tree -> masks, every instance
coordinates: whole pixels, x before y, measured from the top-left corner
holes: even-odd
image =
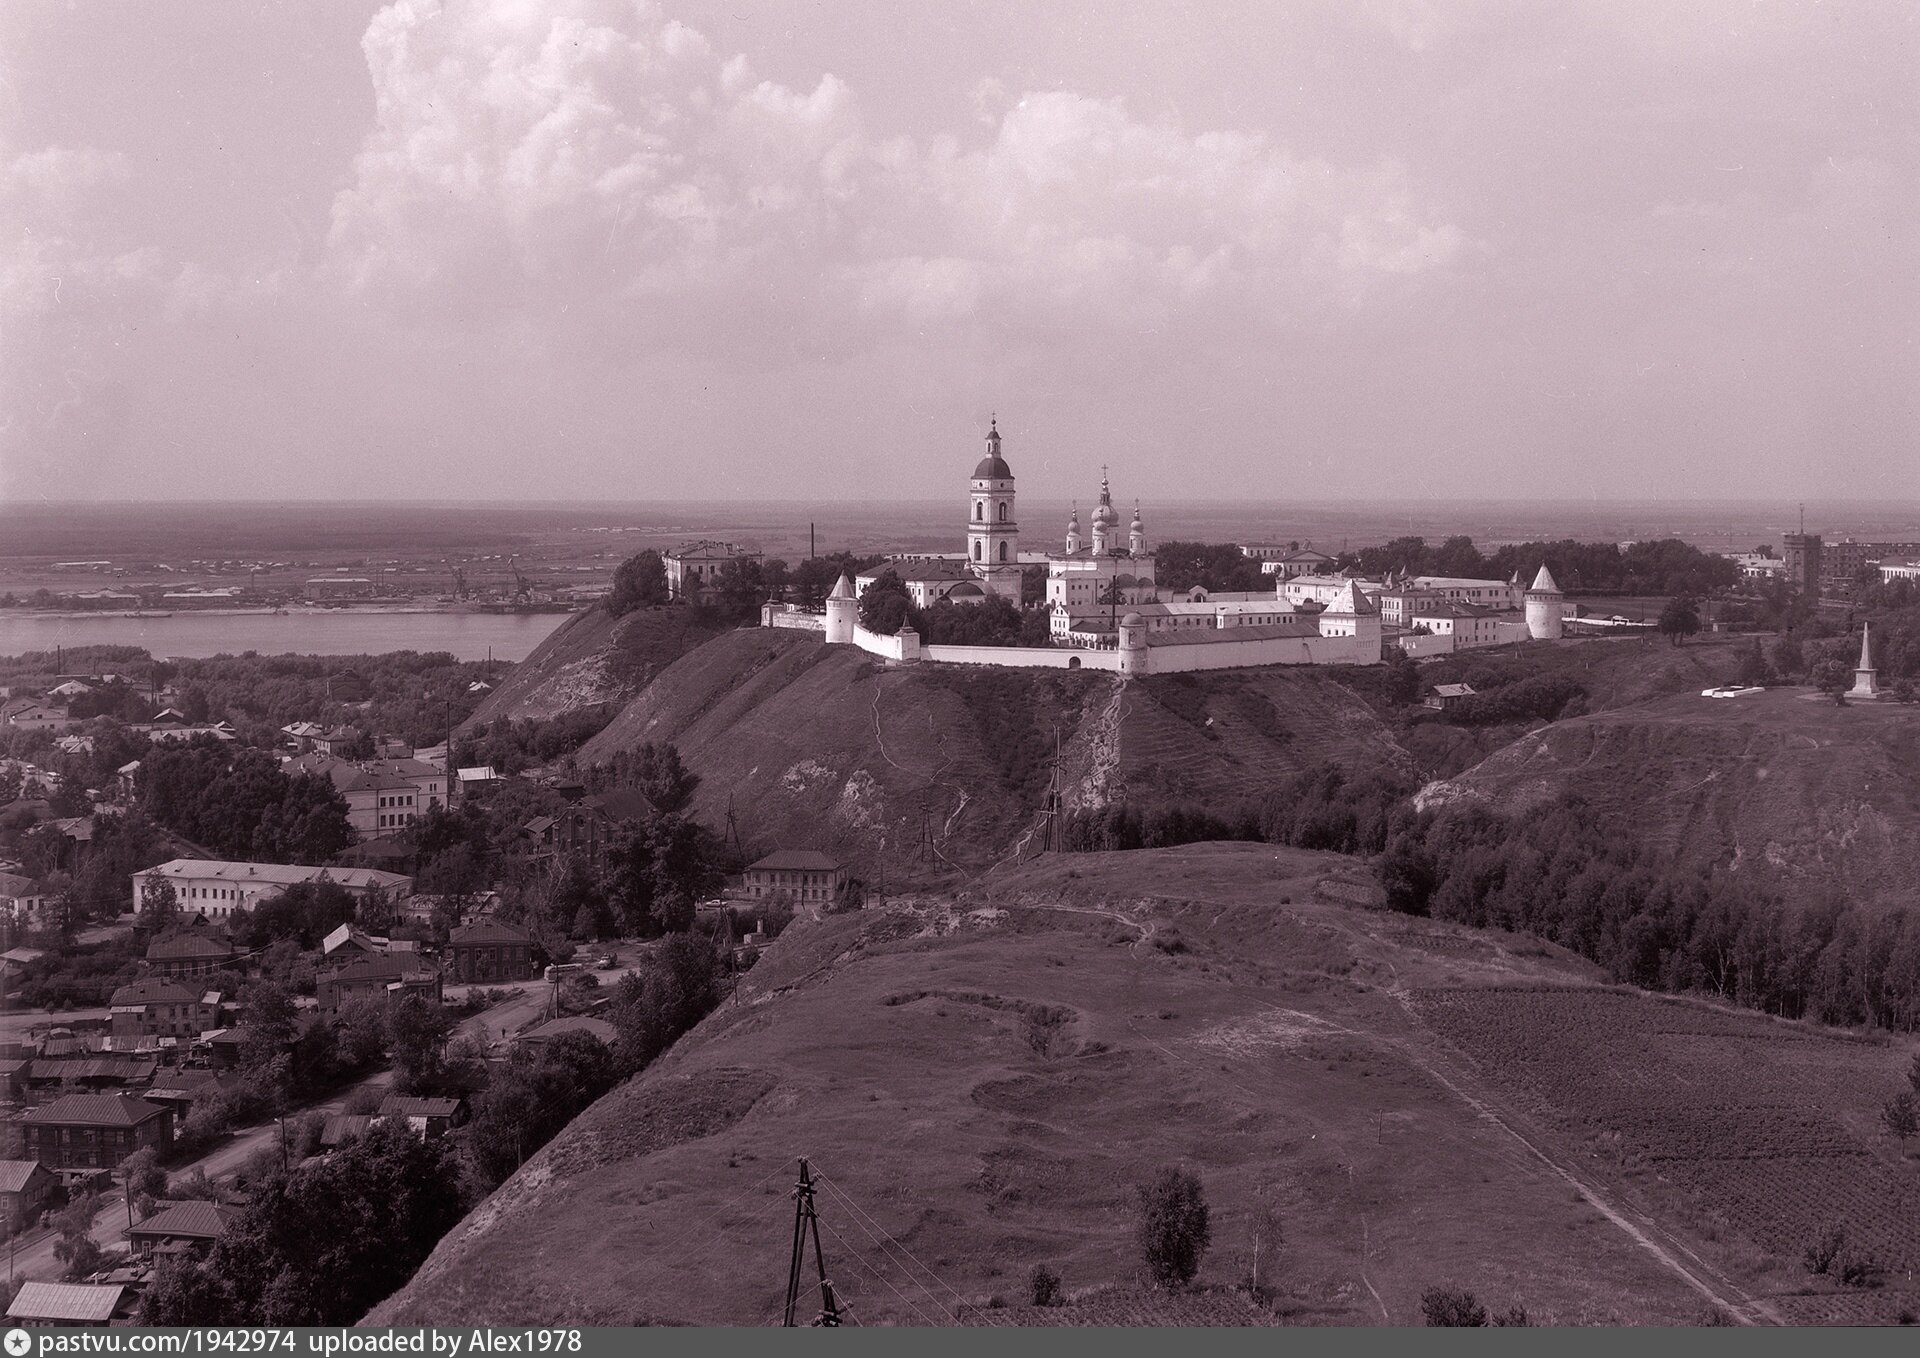
[[[1060,1298],[1061,1281],[1059,1273],[1044,1262],[1036,1265],[1029,1274],[1028,1285],[1031,1304],[1037,1307],[1050,1307]]]
[[[121,1178],[126,1192],[139,1205],[141,1217],[149,1214],[153,1200],[168,1195],[168,1175],[159,1166],[157,1154],[151,1147],[143,1147],[126,1158],[120,1165]]]
[[[396,1090],[405,1094],[430,1094],[438,1088],[445,1072],[445,1044],[454,1022],[439,1005],[432,1004],[418,996],[408,996],[393,1006],[388,1018],[389,1039],[396,1072]]]
[[[173,1275],[149,1297],[149,1323],[349,1325],[407,1281],[464,1211],[456,1151],[450,1139],[421,1140],[399,1123],[381,1122],[330,1157],[305,1164],[287,1174],[269,1173],[255,1185],[247,1204],[205,1262],[194,1266],[202,1276]]]
[[[643,1069],[713,1008],[719,1000],[719,958],[708,940],[684,933],[669,936],[637,970],[623,978],[616,992],[612,1018],[617,1032],[615,1055],[621,1073],[629,1075]]]
[[[65,1276],[68,1281],[77,1281],[98,1270],[105,1257],[105,1252],[91,1234],[93,1220],[99,1209],[98,1194],[87,1193],[70,1202],[53,1220],[59,1236],[52,1249],[56,1259],[65,1266]]]
[[[1920,1132],[1920,1103],[1913,1092],[1901,1091],[1889,1098],[1881,1110],[1882,1123],[1889,1133],[1899,1140],[1904,1151],[1905,1142]]]
[[[1741,651],[1737,678],[1738,684],[1755,687],[1766,685],[1772,677],[1758,637],[1751,637]]]
[[[163,931],[178,917],[179,911],[177,891],[170,880],[156,872],[150,872],[141,879],[141,906],[138,922],[142,928],[157,934]]]
[[[1422,1293],[1421,1304],[1425,1324],[1430,1327],[1483,1327],[1489,1324],[1487,1309],[1480,1304],[1473,1293],[1464,1289],[1436,1286],[1428,1288]]]
[[[1210,1213],[1199,1178],[1177,1167],[1168,1166],[1150,1183],[1138,1188],[1136,1238],[1149,1273],[1158,1285],[1165,1287],[1183,1286],[1193,1279],[1211,1239]]]
[[[1837,705],[1845,706],[1847,693],[1853,682],[1852,669],[1842,661],[1837,659],[1826,659],[1817,663],[1810,674],[1814,684],[1819,691],[1831,697]]]
[[[1914,1094],[1920,1097],[1920,1052],[1916,1052],[1912,1058],[1906,1074],[1907,1080]]]
[[[697,775],[686,769],[675,745],[647,742],[636,752],[633,775],[634,786],[646,795],[659,811],[669,814],[677,813],[685,809],[700,781]]]
[[[1685,638],[1700,632],[1701,624],[1697,605],[1690,597],[1679,595],[1669,600],[1661,612],[1657,625],[1658,630],[1676,646],[1680,645]]]
[[[1804,654],[1797,635],[1790,631],[1780,633],[1773,644],[1771,658],[1772,666],[1775,672],[1784,677],[1801,674],[1805,668]]]
[[[669,588],[663,560],[659,552],[653,549],[646,549],[625,560],[616,570],[606,606],[611,617],[618,618],[637,608],[663,605],[669,601]]]
[[[366,996],[349,1002],[340,1012],[339,1056],[343,1063],[351,1070],[363,1070],[377,1065],[385,1055],[388,1038],[385,1006],[379,1001]]]
[[[912,602],[905,585],[895,570],[890,567],[881,572],[860,597],[858,603],[859,624],[868,631],[884,635],[895,635],[907,620]]]
[[[248,1070],[261,1071],[292,1047],[297,1031],[297,1011],[291,996],[285,988],[275,982],[262,980],[250,984],[241,997],[244,1010],[242,1063]]]
[[[1423,686],[1417,664],[1405,650],[1395,647],[1385,669],[1385,688],[1390,700],[1401,705],[1410,705],[1418,701]]]

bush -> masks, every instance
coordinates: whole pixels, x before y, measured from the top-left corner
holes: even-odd
[[[1060,1299],[1061,1283],[1060,1275],[1047,1264],[1042,1263],[1035,1266],[1029,1277],[1029,1288],[1032,1305],[1039,1307],[1053,1306]]]
[[[1425,1324],[1430,1327],[1483,1327],[1488,1325],[1489,1317],[1486,1308],[1480,1304],[1473,1293],[1463,1289],[1436,1286],[1428,1288],[1422,1295],[1421,1306]]]
[[[1803,1264],[1807,1271],[1814,1274],[1828,1274],[1840,1256],[1846,1244],[1846,1232],[1844,1226],[1834,1223],[1825,1227],[1817,1237],[1806,1245],[1803,1254]]]
[[[1143,1259],[1154,1282],[1168,1288],[1188,1284],[1195,1276],[1211,1238],[1210,1213],[1199,1178],[1184,1170],[1169,1166],[1150,1183],[1138,1189],[1138,1218],[1136,1232]]]

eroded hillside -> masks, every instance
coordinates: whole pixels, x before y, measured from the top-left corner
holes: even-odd
[[[579,753],[585,763],[646,742],[672,742],[701,780],[693,811],[709,824],[723,825],[730,807],[749,845],[807,844],[842,852],[874,878],[884,852],[893,875],[975,870],[992,865],[1026,842],[1045,801],[1057,744],[1066,804],[1085,807],[1117,798],[1185,798],[1215,804],[1265,795],[1284,777],[1331,758],[1372,766],[1404,761],[1389,729],[1366,704],[1332,678],[1311,672],[1274,670],[1121,683],[1112,676],[1086,672],[933,665],[889,668],[854,648],[826,646],[806,634],[748,628],[725,634],[671,664]]]
[[[1514,815],[1564,795],[1577,796],[1618,833],[1667,849],[1686,861],[1717,864],[1785,886],[1841,887],[1852,900],[1914,904],[1920,880],[1920,711],[1890,703],[1836,706],[1828,699],[1794,688],[1732,700],[1713,700],[1690,694],[1552,724],[1516,740],[1459,775],[1427,786],[1417,799],[1423,807],[1474,802]]]
[[[504,718],[550,718],[583,708],[628,701],[669,663],[715,636],[720,627],[684,608],[638,609],[615,620],[600,605],[568,617],[483,700],[468,724]]]

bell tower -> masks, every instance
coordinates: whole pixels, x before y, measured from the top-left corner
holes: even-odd
[[[1002,455],[996,417],[986,437],[986,454],[976,466],[970,483],[967,555],[970,568],[997,587],[996,572],[1004,571],[1012,575],[1015,600],[1018,596],[1018,557],[1014,475]]]

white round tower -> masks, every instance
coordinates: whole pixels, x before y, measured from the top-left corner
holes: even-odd
[[[1133,518],[1130,525],[1129,548],[1130,554],[1139,557],[1146,555],[1146,541],[1143,522],[1138,502],[1136,502]]]
[[[852,583],[844,572],[826,601],[825,639],[828,643],[851,644],[854,640],[854,631],[857,620],[857,601]]]
[[[1539,640],[1560,639],[1563,633],[1564,597],[1544,562],[1530,587],[1525,591],[1524,602],[1525,619],[1531,638]]]
[[[1072,509],[1066,530],[1065,551],[1069,556],[1078,552],[1081,544],[1080,525],[1076,502]]]
[[[1147,672],[1149,652],[1146,641],[1147,626],[1138,612],[1127,612],[1118,622],[1118,640],[1119,672],[1123,675],[1139,675]]]

